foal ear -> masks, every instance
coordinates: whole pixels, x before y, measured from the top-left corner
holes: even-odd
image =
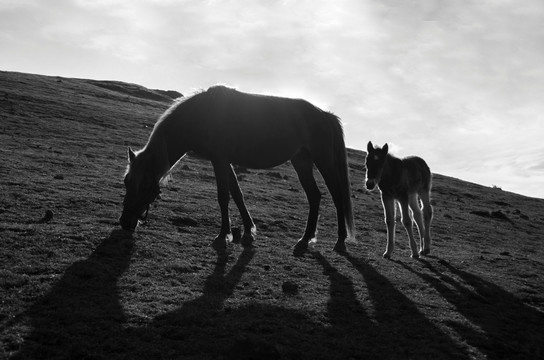
[[[369,153],[374,150],[374,147],[371,141],[369,141],[367,145],[367,152]]]
[[[128,149],[128,155],[129,161],[131,164],[134,160],[136,155],[135,154],[131,148],[130,146]]]
[[[389,153],[388,152],[388,145],[386,142],[385,144],[382,148],[382,150],[384,153],[385,154]]]

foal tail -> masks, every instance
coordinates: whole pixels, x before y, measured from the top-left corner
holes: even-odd
[[[338,184],[346,226],[347,233],[347,237],[352,240],[355,240],[354,218],[353,214],[351,198],[351,186],[349,176],[349,171],[347,157],[347,151],[345,145],[343,129],[339,118],[335,116],[336,120],[333,127],[333,151],[334,161],[338,178]]]

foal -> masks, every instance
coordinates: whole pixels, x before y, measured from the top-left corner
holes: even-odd
[[[430,203],[431,175],[430,169],[424,160],[418,157],[397,158],[388,153],[388,144],[384,144],[383,148],[376,147],[369,141],[367,148],[368,153],[366,159],[366,188],[372,191],[377,184],[381,194],[382,203],[384,208],[385,221],[387,228],[387,245],[383,258],[390,258],[394,248],[396,206],[395,201],[399,202],[401,208],[402,222],[408,234],[412,258],[417,258],[421,255],[428,255],[430,251],[431,236],[430,229],[433,211]],[[412,229],[412,219],[408,208],[412,210],[414,220],[418,228],[420,239],[419,255]],[[423,204],[423,209],[419,206],[418,195]]]

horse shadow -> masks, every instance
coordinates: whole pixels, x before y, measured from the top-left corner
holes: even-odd
[[[415,274],[439,292],[442,297],[455,307],[457,311],[469,321],[473,326],[459,322],[450,321],[448,325],[452,327],[470,345],[477,348],[486,355],[487,359],[532,359],[541,358],[544,354],[544,314],[528,306],[511,293],[497,285],[471,273],[457,268],[445,260],[438,261],[449,273],[442,271],[425,259],[419,260],[433,275],[423,273],[402,262],[398,262],[405,268]]]
[[[46,295],[42,297],[24,313],[18,316],[15,320],[27,320],[33,329],[17,353],[14,354],[13,359],[89,358],[99,358],[105,354],[119,351],[122,346],[119,336],[123,331],[125,316],[119,298],[118,279],[128,268],[135,241],[128,233],[118,230],[112,232],[94,251],[87,259],[75,262],[65,272],[63,276]]]
[[[227,330],[228,324],[229,310],[225,308],[225,301],[232,295],[246,270],[256,251],[254,247],[244,247],[235,264],[226,272],[229,259],[229,252],[224,249],[214,247],[218,256],[213,271],[205,280],[201,297],[191,301],[185,302],[177,309],[157,316],[146,328],[136,329],[135,337],[145,343],[145,339],[151,339],[154,345],[177,357],[190,358],[211,358],[218,348],[226,348],[232,340],[232,331]],[[160,354],[153,354],[153,348],[145,345],[138,350],[138,354],[146,354],[141,358],[152,358]],[[209,342],[213,342],[213,346],[210,346]],[[162,352],[161,357],[166,354]]]
[[[158,317],[149,325],[138,327],[126,326],[127,318],[120,299],[119,279],[127,271],[134,248],[134,239],[130,233],[120,230],[114,230],[106,237],[87,259],[76,262],[66,269],[62,277],[47,294],[40,298],[26,311],[15,318],[8,326],[17,328],[17,323],[26,323],[33,329],[18,351],[10,359],[115,359],[119,358],[142,359],[163,358],[172,356],[176,358],[185,354],[192,354],[199,359],[203,352],[199,342],[192,343],[189,334],[217,339],[217,316],[223,303],[232,293],[254,254],[254,248],[246,247],[229,273],[225,273],[230,254],[223,249],[216,249],[217,255],[216,266],[205,282],[202,298],[186,303],[178,310]]]
[[[162,349],[160,353],[153,353],[152,347],[144,346],[136,352],[145,358],[162,357],[245,359],[323,359],[368,358],[399,359],[404,358],[464,359],[468,356],[454,341],[428,320],[407,297],[398,290],[372,266],[345,253],[345,257],[362,276],[368,287],[371,301],[376,314],[369,314],[369,310],[358,298],[353,281],[333,267],[324,255],[316,251],[310,253],[330,279],[329,299],[327,303],[327,324],[317,321],[304,312],[284,306],[259,303],[250,299],[247,304],[230,306],[228,300],[236,289],[256,251],[254,248],[245,248],[228,272],[226,256],[219,252],[215,268],[205,281],[202,296],[192,301],[186,302],[178,309],[158,316],[147,328],[137,330],[138,343],[152,341],[155,349]]]
[[[239,359],[330,359],[350,357],[357,358],[466,358],[467,354],[421,313],[413,303],[371,265],[344,253],[345,259],[358,271],[367,285],[369,298],[361,303],[352,279],[342,274],[320,252],[312,252],[313,256],[329,279],[330,285],[325,322],[303,310],[299,310],[296,298],[285,298],[277,303],[262,303],[250,297],[238,303],[229,301],[233,293],[238,290],[244,274],[252,269],[249,265],[257,250],[251,247],[244,248],[234,264],[230,264],[232,254],[218,251],[214,269],[205,280],[201,296],[183,303],[174,310],[160,315],[142,325],[127,325],[127,317],[120,299],[119,279],[128,269],[134,248],[134,239],[122,231],[113,231],[87,259],[76,262],[67,269],[61,279],[21,317],[33,329],[12,359],[51,358],[60,359],[87,358],[99,359],[208,358]],[[431,334],[430,339],[418,333]]]

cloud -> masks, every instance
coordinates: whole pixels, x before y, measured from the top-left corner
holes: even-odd
[[[433,170],[477,182],[487,182],[493,173],[512,180],[522,173],[529,182],[542,160],[524,155],[533,152],[542,153],[541,140],[544,106],[541,100],[544,92],[544,3],[538,0],[519,2],[511,0],[481,2],[476,0],[399,2],[367,1],[255,1],[250,3],[236,1],[114,0],[110,1],[66,0],[53,3],[0,0],[0,46],[6,50],[0,60],[1,68],[68,76],[113,79],[139,83],[154,88],[176,89],[185,93],[217,83],[225,83],[247,91],[305,98],[342,117],[348,146],[364,149],[368,141],[393,143],[399,155],[420,154],[432,164]]]
[[[5,11],[24,9],[35,6],[38,4],[38,0],[1,0],[0,3],[0,10]]]

